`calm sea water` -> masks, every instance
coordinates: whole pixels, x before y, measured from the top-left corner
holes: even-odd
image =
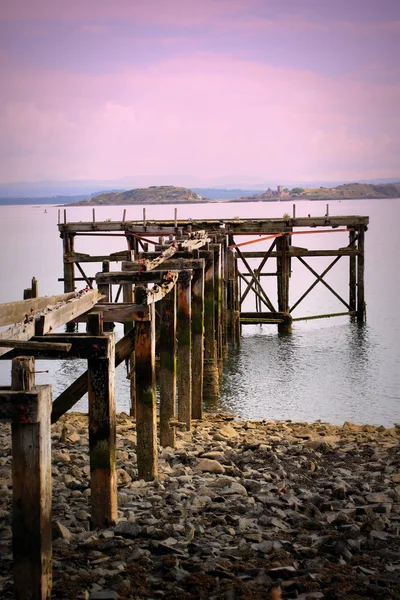
[[[292,336],[279,336],[274,326],[243,326],[241,350],[230,352],[221,381],[221,396],[218,404],[206,407],[210,410],[229,411],[244,419],[291,419],[295,421],[314,421],[319,419],[339,424],[347,420],[359,423],[392,425],[400,420],[400,327],[398,314],[400,249],[397,228],[400,215],[400,199],[329,202],[330,215],[364,215],[370,217],[370,224],[366,237],[366,286],[367,322],[363,325],[352,323],[347,317],[294,323]],[[56,280],[62,276],[62,246],[57,227],[57,207],[29,206],[0,206],[0,303],[21,299],[24,287],[29,287],[33,275],[39,280],[39,295],[51,295],[63,292],[62,283]],[[292,203],[276,202],[272,203],[221,203],[178,207],[178,218],[282,217],[285,212],[292,214]],[[52,383],[54,398],[85,369],[85,361],[37,361],[37,370],[50,370],[37,376],[38,383]],[[323,285],[319,284],[293,313],[294,317],[346,310]],[[348,244],[347,234],[333,234],[297,236],[292,243],[309,248],[337,248]],[[83,237],[76,240],[76,251],[103,254],[121,249],[121,238],[96,238],[89,240]],[[313,276],[297,260],[293,260],[290,287],[291,305],[313,282]],[[348,293],[348,259],[343,257],[327,276],[327,280],[346,300]],[[129,405],[128,386],[123,365],[118,369],[117,386],[117,410],[127,410]],[[325,215],[326,202],[296,202],[296,216]],[[123,207],[96,207],[96,219],[121,220]],[[146,211],[147,218],[173,218],[174,206],[147,206]],[[68,221],[91,221],[92,208],[67,208]],[[10,361],[0,361],[0,385],[10,385]],[[320,274],[331,260],[324,258],[311,258],[308,263]],[[143,207],[127,207],[127,219],[141,219]],[[275,279],[270,277],[266,284],[272,300],[276,298]],[[88,401],[84,398],[75,409],[86,410]],[[254,299],[248,298],[246,310],[254,310]],[[252,250],[265,249],[261,242],[252,246]],[[87,275],[95,274],[96,269],[87,269]],[[259,260],[253,260],[253,269],[258,266]],[[120,326],[116,331],[118,336],[122,334]]]

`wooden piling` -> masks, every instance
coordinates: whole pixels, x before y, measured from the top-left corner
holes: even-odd
[[[364,279],[365,261],[364,254],[365,232],[365,226],[361,225],[358,228],[358,247],[359,253],[357,256],[357,322],[364,322],[365,318],[365,307],[364,284]]]
[[[349,303],[350,311],[356,311],[357,303],[357,259],[356,255],[349,255]],[[356,232],[353,230],[349,230],[349,245],[352,249],[356,247]]]
[[[135,374],[135,354],[133,350],[126,360],[127,368],[127,376],[130,383],[129,387],[130,391],[130,416],[135,418],[136,414],[136,398],[135,391],[136,393]],[[130,303],[134,301],[134,295],[133,288],[132,284],[123,284],[123,303]],[[134,321],[124,322],[124,335],[134,327]]]
[[[192,344],[191,321],[191,274],[185,271],[181,271],[177,289],[177,322],[178,356],[177,378],[178,388],[178,420],[185,423],[188,432],[191,428],[192,385]]]
[[[107,303],[111,302],[111,288],[112,290],[111,284],[98,284],[98,289],[100,293],[104,295],[104,298],[99,303]],[[102,273],[106,273],[110,272],[110,260],[104,260],[102,264]],[[113,331],[115,324],[111,322],[108,322],[103,324],[104,331],[107,332]]]
[[[40,386],[36,397],[31,399],[36,405],[36,418],[31,422],[25,416],[17,422],[12,422],[12,481],[13,489],[12,512],[14,589],[16,600],[50,600],[52,584],[52,541],[51,508],[52,489],[51,478],[51,430],[50,419],[52,398],[50,386]],[[12,360],[12,391],[34,390],[34,359],[30,357],[19,357]]]
[[[75,291],[75,273],[74,262],[68,261],[68,254],[73,253],[74,251],[74,236],[76,235],[64,232],[61,236],[63,240],[63,256],[64,264],[63,262],[64,270],[64,293]]]
[[[159,344],[160,358],[159,380],[160,396],[160,442],[162,446],[166,446],[175,447],[176,436],[174,427],[170,425],[170,421],[176,419],[176,391],[177,371],[176,316],[176,286],[161,300],[160,326],[160,340]]]
[[[205,258],[204,293],[204,377],[203,400],[215,401],[219,395],[219,376],[215,330],[215,303],[214,280],[214,251],[205,251],[200,253],[200,257]]]
[[[135,339],[135,361],[136,383],[136,412],[138,477],[147,481],[153,480],[158,473],[157,438],[156,407],[155,352],[155,315],[154,304],[150,304],[149,309],[149,316],[150,320],[138,321],[135,325],[136,334]],[[140,294],[140,289],[143,296],[143,288],[135,286],[135,297]]]
[[[291,333],[292,329],[292,319],[289,313],[289,296],[290,260],[287,254],[289,247],[289,235],[284,235],[277,238],[277,271],[278,311],[286,314],[288,316],[282,321],[284,322],[278,324],[278,333]]]
[[[91,501],[91,524],[93,528],[107,527],[116,522],[117,516],[117,485],[116,462],[116,421],[115,388],[115,342],[113,333],[104,334],[108,341],[106,358],[91,357],[88,361],[89,432],[90,475]],[[93,312],[88,315],[88,332],[92,335],[103,335],[102,313]]]
[[[204,370],[204,266],[203,268],[194,270],[194,274],[192,282],[192,418],[201,420],[203,417],[203,392]]]
[[[215,305],[215,331],[218,365],[219,372],[221,375],[223,364],[223,352],[222,329],[222,280],[221,276],[222,262],[221,244],[211,244],[209,248],[214,250],[214,283]]]

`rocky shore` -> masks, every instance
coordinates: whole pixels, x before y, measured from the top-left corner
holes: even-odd
[[[400,599],[400,427],[390,428],[345,424],[341,427],[319,422],[313,424],[285,422],[238,422],[226,415],[209,416],[203,421],[194,423],[192,432],[178,434],[177,448],[160,448],[158,480],[146,483],[137,479],[135,424],[128,415],[118,414],[118,523],[109,529],[90,531],[90,503],[87,416],[70,413],[53,426],[53,597],[58,600],[143,599],[280,599]],[[12,599],[11,510],[11,472],[10,427],[0,424],[0,597],[4,600]]]

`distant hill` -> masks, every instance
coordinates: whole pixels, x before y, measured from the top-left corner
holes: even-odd
[[[271,198],[271,190],[262,193],[240,198],[243,201],[261,201],[298,199],[311,200],[360,199],[371,199],[400,198],[400,184],[391,183],[379,184],[353,183],[348,183],[334,187],[325,187],[311,188],[296,187],[291,189],[285,188],[279,195],[274,191]]]
[[[134,189],[122,192],[103,193],[69,205],[72,206],[85,206],[126,205],[149,204],[184,204],[196,203],[211,202],[210,198],[205,198],[186,188],[171,186],[150,186],[152,187]]]

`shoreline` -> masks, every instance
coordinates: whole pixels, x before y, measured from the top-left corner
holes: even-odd
[[[400,427],[345,424],[340,426],[319,422],[310,424],[287,421],[234,421],[234,415],[206,415],[204,421],[194,421],[191,432],[177,433],[177,448],[159,448],[159,477],[151,483],[137,480],[135,423],[126,413],[118,413],[117,421],[118,523],[108,529],[90,531],[90,502],[87,423],[86,413],[67,413],[52,428],[53,492],[53,596],[58,599],[141,598],[190,599],[194,598],[299,599],[400,599]],[[0,595],[5,600],[12,599],[11,552],[11,488],[10,427],[0,424]]]

